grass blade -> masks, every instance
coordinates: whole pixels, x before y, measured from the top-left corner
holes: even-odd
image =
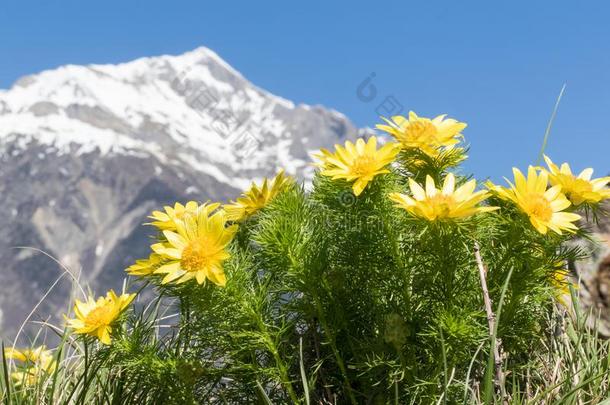
[[[3,341],[1,345],[2,355],[2,356],[3,378],[3,380],[4,378],[7,401],[6,403],[9,404],[11,403],[11,390],[10,383],[11,383],[9,378],[8,367],[6,360],[5,353],[5,348],[4,343]]]
[[[272,401],[270,399],[262,386],[258,380],[257,379],[256,384],[259,391],[259,392],[267,405],[273,405]]]
[[[564,83],[557,98],[556,102],[554,106],[553,111],[546,128],[541,149],[538,158],[538,166],[542,163],[543,158],[546,148],[550,134],[552,126],[556,116],[558,109],[560,103],[566,87],[566,83]]]
[[[309,387],[307,377],[303,360],[303,349],[302,338],[299,339],[300,367],[300,371],[303,387],[305,398],[305,403],[308,405],[310,404]]]

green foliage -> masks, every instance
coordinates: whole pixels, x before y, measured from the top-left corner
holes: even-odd
[[[494,311],[499,315],[497,337],[503,347],[502,367],[507,378],[503,387],[487,385],[495,401],[501,401],[502,390],[513,403],[559,400],[574,403],[601,399],[598,388],[608,386],[608,346],[585,333],[582,319],[561,318],[559,326],[566,325],[566,332],[556,336],[557,314],[567,314],[557,303],[553,273],[562,263],[573,262],[583,253],[565,244],[573,235],[539,234],[525,216],[504,200],[492,199],[488,203],[502,209],[453,222],[430,222],[412,217],[388,200],[389,192],[405,192],[408,177],[421,182],[429,174],[439,183],[463,157],[463,150],[431,158],[403,153],[390,173],[376,177],[358,198],[351,192],[351,184],[316,174],[311,192],[294,184],[241,226],[230,248],[232,256],[224,265],[228,281],[224,288],[192,282],[163,285],[154,277],[146,288],[154,291],[158,299],[146,309],[130,315],[110,347],[100,346],[88,338],[82,347],[70,349],[77,362],[65,360],[55,373],[60,383],[36,390],[41,403],[175,403],[479,403],[482,399],[485,380],[493,375],[493,331],[489,330],[474,247],[478,243],[487,271],[487,283]],[[4,361],[3,399],[10,403],[25,392],[14,389]],[[166,319],[165,311],[175,311],[178,317]]]

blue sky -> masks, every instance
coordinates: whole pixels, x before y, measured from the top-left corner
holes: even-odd
[[[212,48],[256,85],[296,102],[325,105],[343,112],[359,126],[374,126],[378,121],[378,106],[391,96],[407,110],[412,109],[424,116],[446,113],[470,124],[464,133],[472,148],[465,169],[483,177],[498,179],[509,174],[513,164],[522,167],[535,162],[553,106],[563,83],[568,84],[546,149],[555,161],[570,161],[577,170],[592,165],[600,175],[610,172],[610,44],[609,3],[591,1],[585,2],[530,1],[408,2],[306,1],[235,2],[108,0],[103,2],[7,0],[0,7],[0,88],[8,88],[18,77],[68,63],[115,63],[143,56],[183,52],[202,45]],[[373,72],[377,96],[367,103],[357,96],[357,87]]]

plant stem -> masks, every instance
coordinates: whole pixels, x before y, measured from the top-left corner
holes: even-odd
[[[480,246],[476,241],[474,247],[474,252],[479,272],[485,307],[488,323],[491,342],[493,348],[493,352],[496,376],[495,377],[495,383],[498,388],[499,386],[501,398],[504,402],[506,397],[505,386],[505,377],[502,368],[502,359],[501,355],[502,351],[502,344],[500,339],[495,335],[496,327],[496,318],[492,308],[492,303],[490,298],[486,280],[487,270],[483,262],[480,252]]]
[[[251,309],[252,313],[256,317],[256,321],[260,331],[264,334],[264,338],[266,346],[271,353],[278,369],[282,382],[285,386],[291,401],[296,404],[300,402],[292,386],[292,383],[289,377],[288,370],[284,362],[279,354],[278,348],[261,316],[259,311]]]
[[[280,373],[280,376],[284,382],[284,384],[293,403],[297,404],[300,402],[292,386],[292,383],[289,377],[287,369],[285,364],[279,355],[274,343],[270,343],[273,345],[272,348],[273,356],[277,366]]]
[[[334,335],[328,326],[324,313],[322,309],[321,304],[317,295],[314,295],[314,298],[316,309],[320,322],[325,333],[328,337],[331,348],[340,370],[343,376],[347,391],[350,398],[351,403],[355,405],[358,403],[353,393],[345,365],[341,356],[337,348]]]
[[[410,313],[411,309],[411,287],[412,289],[410,271],[406,268],[402,257],[399,244],[395,234],[392,230],[388,225],[387,221],[382,220],[384,230],[387,236],[390,240],[392,247],[393,254],[401,271],[403,272],[405,280],[404,295],[405,304]],[[409,312],[409,316],[411,315]]]
[[[315,320],[311,320],[310,329],[314,343],[314,347],[316,355],[316,359],[321,359],[320,346],[317,329],[315,325]],[[320,379],[324,388],[328,402],[332,401],[332,394],[326,381],[324,370],[323,368],[320,368],[319,375],[320,373]]]

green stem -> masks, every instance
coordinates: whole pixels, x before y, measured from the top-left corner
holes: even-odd
[[[299,400],[292,386],[292,383],[289,377],[286,365],[281,358],[274,343],[270,342],[272,345],[271,349],[275,361],[277,366],[280,373],[280,376],[286,388],[291,399],[295,404],[299,403]]]
[[[263,332],[266,346],[271,353],[278,369],[282,383],[285,387],[292,402],[296,404],[300,402],[292,385],[291,379],[290,379],[286,365],[279,354],[278,348],[270,334],[266,324],[265,324],[258,311],[251,309],[256,319],[257,324],[262,334]]]
[[[404,292],[404,297],[406,308],[410,310],[411,306],[411,281],[410,272],[405,267],[400,250],[398,241],[394,233],[386,221],[383,221],[384,230],[391,243],[394,256],[400,269],[404,272],[405,285]]]
[[[322,309],[321,304],[317,295],[314,295],[314,300],[316,307],[317,314],[323,329],[329,340],[331,348],[338,365],[343,376],[344,380],[351,403],[355,405],[358,403],[355,397],[348,377],[347,370],[344,363],[342,358],[337,348],[334,336],[330,329],[328,325]]]
[[[85,338],[84,341],[84,377],[85,387],[87,384],[88,373],[89,363],[89,355],[87,338]]]
[[[191,313],[190,306],[188,300],[183,300],[182,303],[183,316],[184,322],[182,326],[182,331],[181,335],[185,335],[184,344],[184,348],[182,349],[185,353],[188,349],[190,344],[191,338]]]

